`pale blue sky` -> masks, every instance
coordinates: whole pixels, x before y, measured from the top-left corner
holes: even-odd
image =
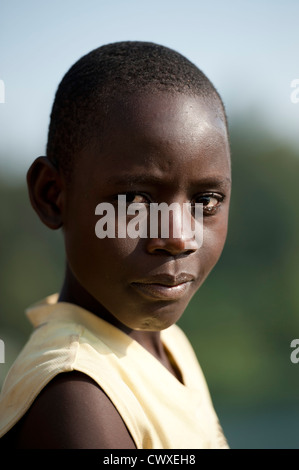
[[[173,48],[182,53],[202,69],[213,82],[223,97],[229,118],[255,115],[274,133],[299,144],[299,105],[291,102],[291,81],[299,77],[299,47],[299,0],[208,0],[150,0],[0,0],[0,79],[5,83],[5,103],[0,103],[0,172],[8,176],[12,173],[22,176],[35,156],[44,154],[50,113],[55,92],[59,82],[66,71],[79,57],[96,47],[106,43],[122,40],[143,40],[156,42]]]

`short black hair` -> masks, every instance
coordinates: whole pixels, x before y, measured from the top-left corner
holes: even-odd
[[[99,132],[99,115],[103,116],[109,107],[108,103],[116,97],[127,96],[138,93],[155,92],[181,93],[189,95],[198,95],[206,100],[209,104],[217,109],[227,128],[227,119],[224,104],[219,94],[212,83],[200,69],[181,54],[167,47],[150,42],[134,41],[125,41],[105,45],[93,50],[79,59],[66,73],[58,87],[52,109],[48,135],[47,150],[47,156],[53,164],[60,167],[65,173],[70,174],[74,164],[74,156],[85,147],[91,144],[95,136],[95,131]]]

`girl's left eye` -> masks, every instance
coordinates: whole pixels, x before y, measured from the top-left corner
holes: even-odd
[[[220,194],[216,193],[207,193],[205,194],[201,194],[196,197],[194,202],[203,204],[203,214],[206,215],[211,215],[215,213],[217,211],[221,204],[224,199],[224,196]]]

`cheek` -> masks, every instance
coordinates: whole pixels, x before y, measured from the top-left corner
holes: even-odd
[[[126,261],[137,248],[138,241],[133,239],[111,238],[107,238],[100,239],[96,236],[95,229],[96,220],[86,221],[83,224],[81,219],[79,227],[74,224],[65,231],[65,245],[68,262],[73,272],[76,277],[87,290],[90,284],[97,284],[100,282],[111,282],[113,278],[120,278],[124,275],[126,267]]]

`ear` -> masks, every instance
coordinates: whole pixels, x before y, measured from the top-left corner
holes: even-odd
[[[30,200],[34,209],[43,223],[50,228],[55,230],[62,226],[63,192],[63,182],[59,172],[47,157],[38,157],[32,164],[27,173],[27,182]]]

